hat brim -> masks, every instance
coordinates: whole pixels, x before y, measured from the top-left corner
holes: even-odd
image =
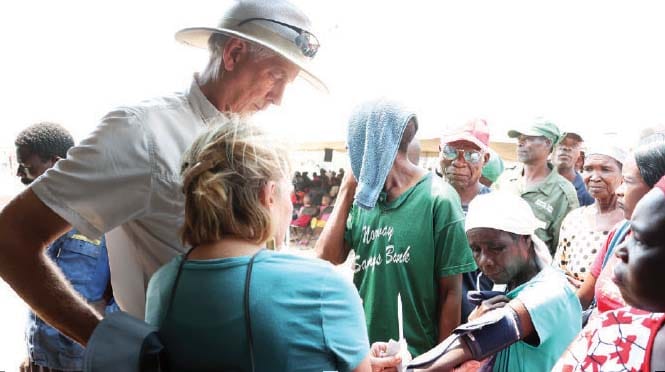
[[[509,138],[517,138],[522,135],[529,135],[521,131],[515,130],[509,130],[507,133]]]
[[[488,146],[478,139],[472,135],[464,133],[456,134],[448,136],[444,136],[441,143],[446,144],[454,142],[464,141],[472,143],[480,148],[481,150],[486,151],[488,150]]]
[[[300,68],[300,74],[305,80],[317,89],[329,94],[329,90],[324,82],[320,79],[301,61],[292,57],[289,53],[274,45],[269,44],[248,34],[225,28],[196,27],[182,29],[175,34],[175,39],[180,42],[195,47],[207,49],[210,36],[215,33],[219,33],[238,38],[266,47]]]
[[[517,138],[522,135],[528,136],[543,137],[549,138],[552,139],[550,137],[542,133],[533,130],[527,129],[522,129],[518,130],[509,130],[507,135],[511,138]]]

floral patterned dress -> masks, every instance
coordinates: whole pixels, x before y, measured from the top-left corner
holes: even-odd
[[[607,312],[592,320],[587,325],[569,347],[552,370],[565,372],[586,371],[650,371],[651,354],[656,334],[665,322],[665,314],[648,312],[631,307],[625,307],[617,310]]]

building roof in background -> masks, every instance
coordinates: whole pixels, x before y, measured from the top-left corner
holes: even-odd
[[[326,149],[331,149],[338,152],[346,152],[346,141],[305,141],[296,143],[293,147],[294,151],[323,151]],[[509,161],[516,161],[516,143],[514,140],[509,142],[490,141],[490,148],[497,152],[502,159]],[[437,157],[439,150],[440,138],[429,138],[427,139],[420,139],[421,152],[421,156]]]

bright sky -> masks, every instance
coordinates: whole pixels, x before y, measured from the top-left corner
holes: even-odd
[[[665,84],[664,21],[665,3],[656,1],[421,1],[301,0],[301,4],[317,22],[322,45],[316,64],[333,92],[329,95],[319,94],[303,82],[296,82],[287,93],[283,106],[262,116],[274,127],[296,140],[344,139],[347,112],[359,101],[378,96],[395,97],[413,106],[420,116],[421,138],[438,136],[445,127],[455,126],[474,116],[488,119],[495,139],[502,138],[509,127],[526,123],[534,116],[545,115],[565,129],[574,129],[586,134],[617,132],[632,141],[643,127],[665,122],[664,88]],[[60,122],[72,131],[78,141],[90,132],[104,113],[115,106],[187,88],[193,72],[204,67],[207,52],[178,44],[172,34],[184,26],[211,25],[219,17],[224,1],[52,1],[23,0],[3,3],[0,10],[0,74],[3,123],[0,127],[0,147],[11,147],[15,135],[25,126],[40,119]]]

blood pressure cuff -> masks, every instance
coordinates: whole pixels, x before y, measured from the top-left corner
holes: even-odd
[[[448,352],[456,340],[461,339],[466,343],[472,354],[473,360],[481,360],[507,347],[521,339],[521,333],[516,312],[509,306],[504,306],[503,308],[491,311],[476,319],[460,326],[453,331],[453,334],[432,349],[412,360],[407,366],[407,370],[421,368],[427,366]]]
[[[518,341],[521,339],[521,332],[517,313],[509,306],[504,306],[503,308],[491,311],[476,319],[460,326],[453,331],[453,334],[459,335],[466,343],[472,354],[474,360],[480,360],[492,355]]]

